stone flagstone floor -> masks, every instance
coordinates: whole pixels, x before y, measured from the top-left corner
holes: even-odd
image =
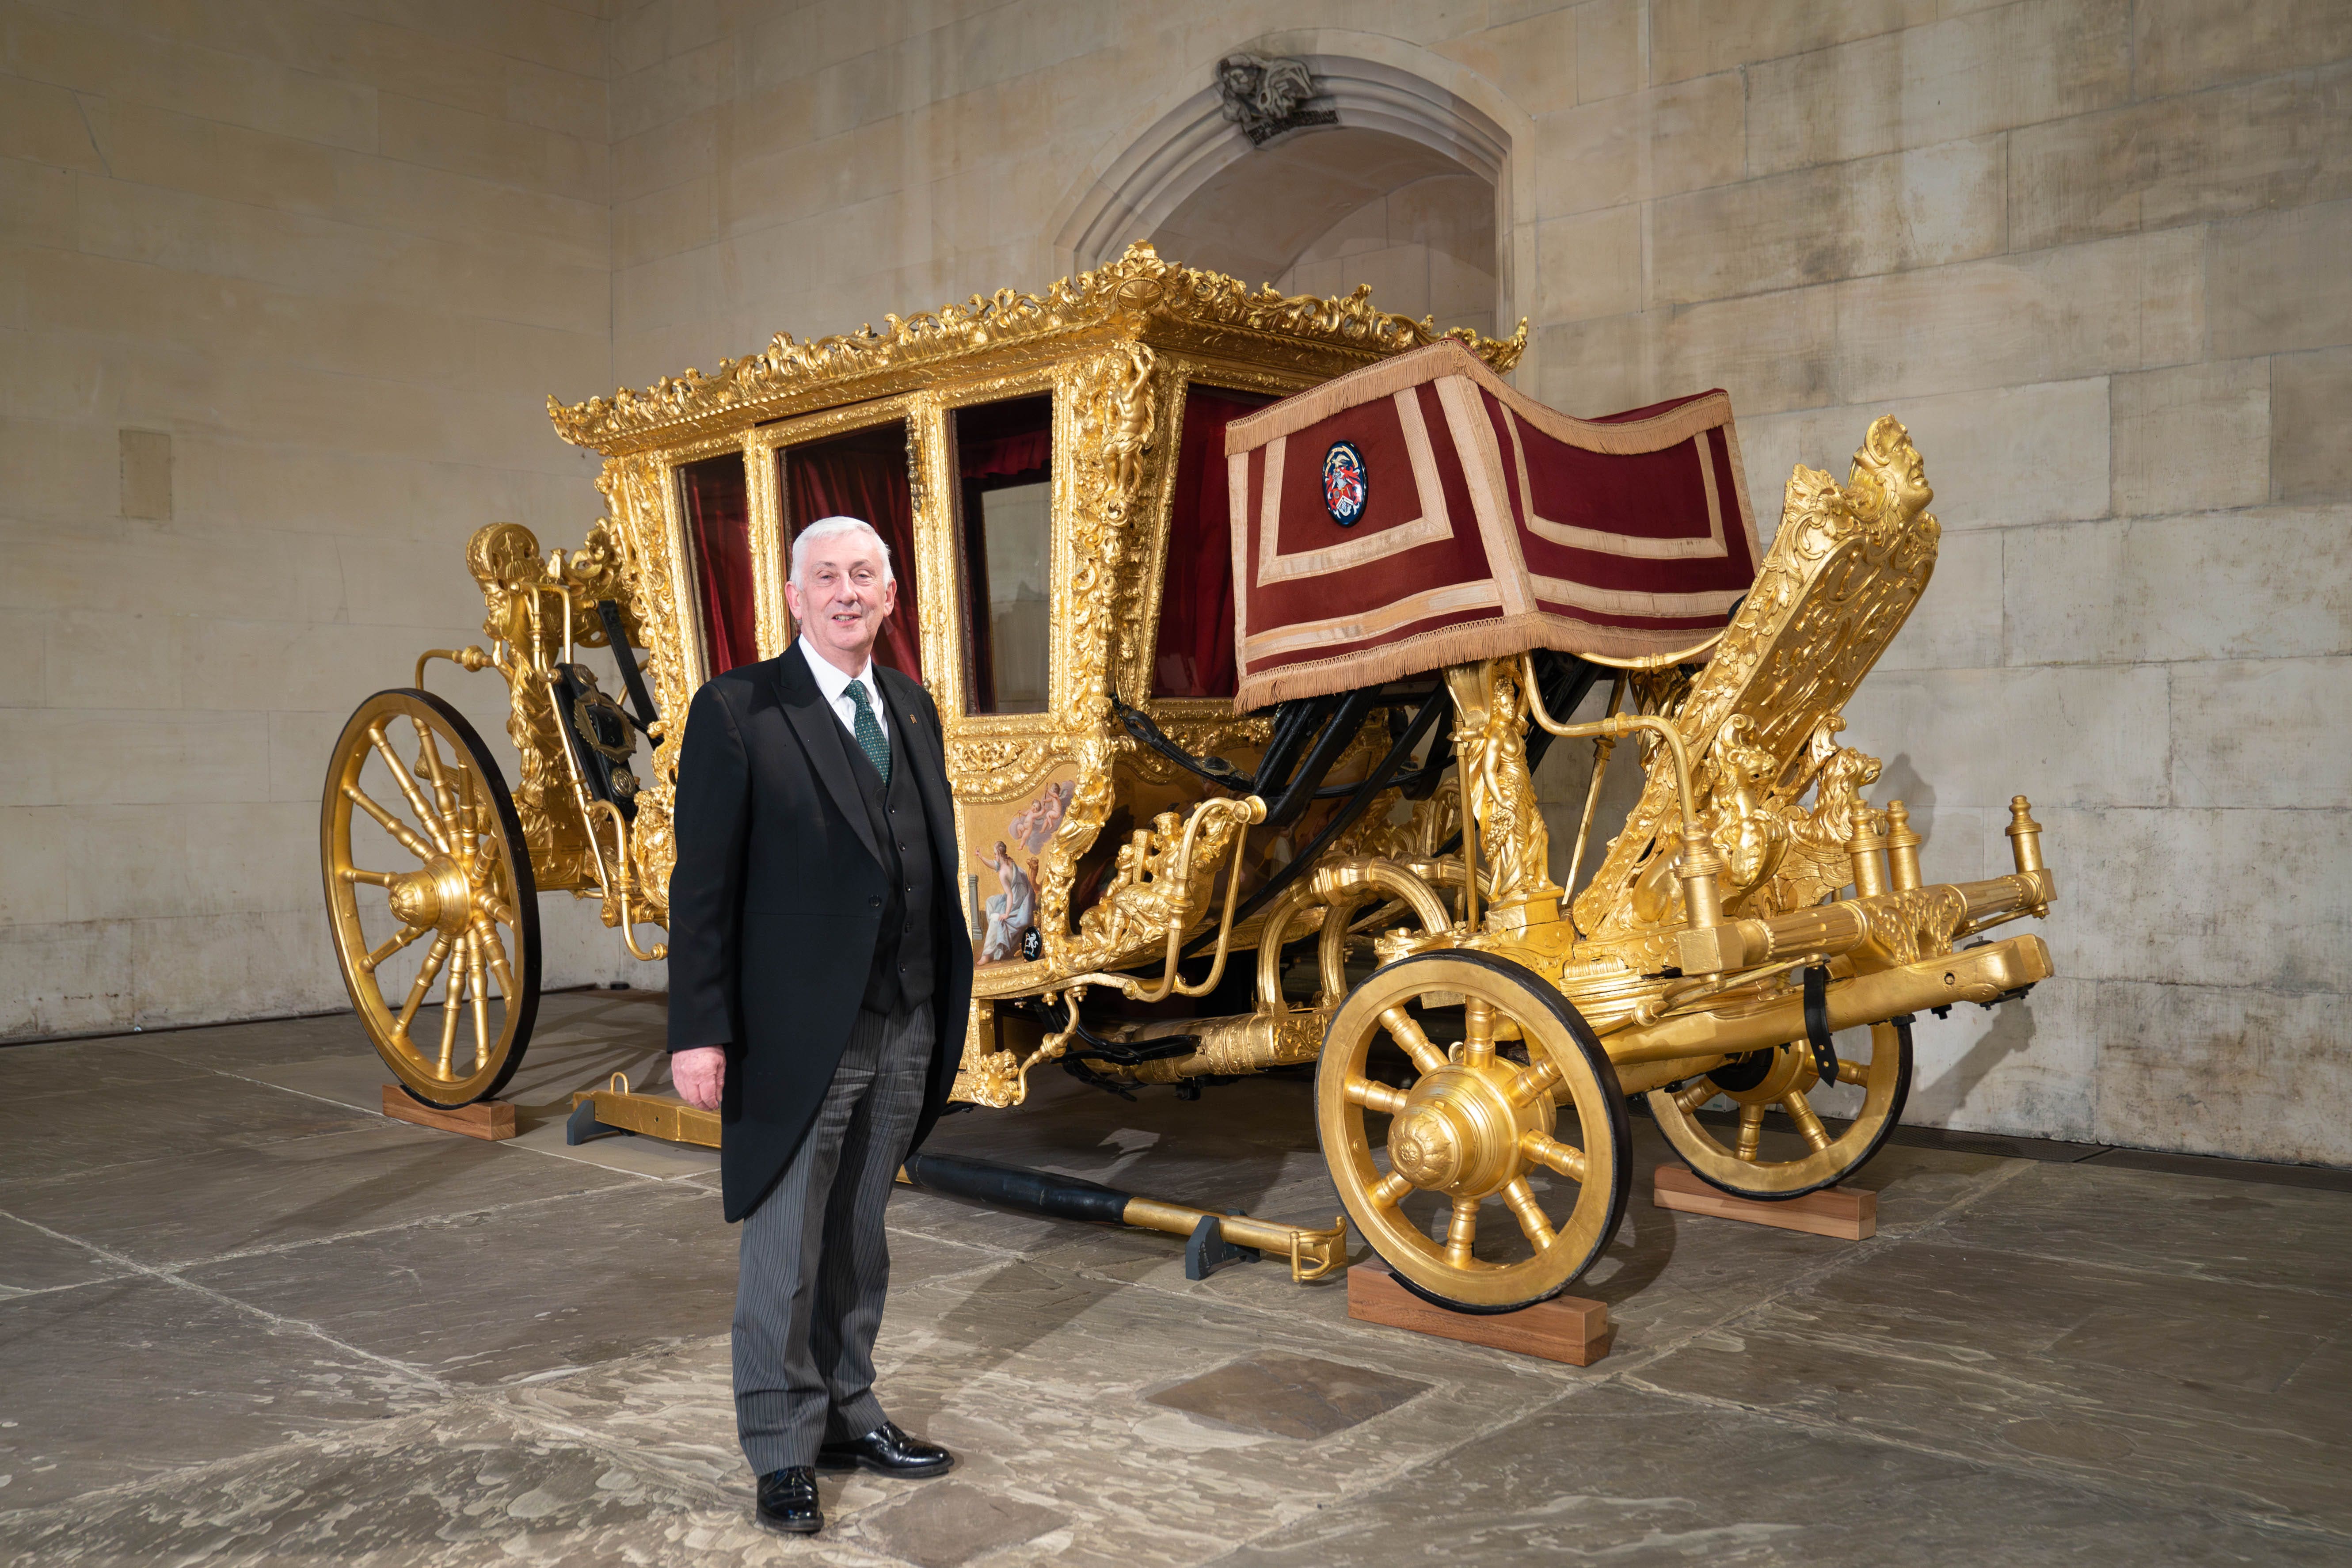
[[[1607,1300],[1620,1329],[1612,1355],[1583,1371],[1350,1322],[1341,1283],[1297,1288],[1270,1262],[1188,1283],[1173,1240],[987,1212],[902,1189],[892,1203],[894,1289],[881,1342],[882,1392],[898,1419],[963,1455],[952,1477],[925,1483],[826,1480],[827,1532],[792,1543],[756,1531],[732,1433],[726,1341],[734,1259],[709,1154],[623,1136],[564,1147],[566,1096],[616,1071],[658,1084],[660,998],[629,992],[552,995],[513,1098],[525,1133],[499,1146],[387,1121],[376,1112],[383,1075],[347,1017],[268,1023],[0,1049],[0,1561],[47,1563],[684,1563],[1429,1565],[1599,1559],[1625,1563],[2341,1563],[2352,1559],[2352,1179],[1987,1140],[1892,1145],[1858,1182],[1879,1192],[1881,1234],[1856,1245],[1655,1210],[1646,1192],[1663,1145],[1638,1118],[1635,1196],[1618,1242],[1580,1289]],[[1028,1108],[951,1118],[935,1145],[1276,1218],[1328,1223],[1338,1208],[1314,1148],[1307,1084],[1273,1079],[1126,1103],[1049,1074]]]

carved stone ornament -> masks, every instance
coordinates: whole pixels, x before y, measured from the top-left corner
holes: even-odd
[[[1337,124],[1338,117],[1332,109],[1307,109],[1306,104],[1320,93],[1304,61],[1292,58],[1266,58],[1238,51],[1221,59],[1214,70],[1224,119],[1237,125],[1256,147],[1276,136],[1303,127]]]

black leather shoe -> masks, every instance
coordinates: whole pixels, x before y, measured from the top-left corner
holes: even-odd
[[[948,1472],[956,1461],[945,1447],[911,1436],[887,1420],[875,1430],[855,1439],[823,1445],[818,1455],[815,1468],[831,1474],[862,1468],[880,1474],[906,1479],[929,1478]]]
[[[814,1471],[807,1466],[795,1466],[770,1472],[758,1478],[756,1509],[757,1523],[772,1532],[794,1534],[817,1533],[823,1527],[824,1520]]]

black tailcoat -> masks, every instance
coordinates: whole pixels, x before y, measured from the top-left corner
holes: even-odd
[[[729,1061],[722,1100],[722,1184],[726,1218],[738,1221],[758,1205],[799,1146],[828,1089],[866,987],[890,882],[843,743],[846,734],[796,645],[779,658],[738,668],[707,682],[691,701],[674,803],[677,855],[669,883],[669,1050],[724,1045]],[[919,683],[878,664],[873,668],[891,720],[894,766],[914,769],[940,872],[933,904],[935,1041],[926,1106],[913,1140],[919,1147],[946,1104],[965,1039],[972,976],[971,945],[961,924],[957,850],[938,710]]]

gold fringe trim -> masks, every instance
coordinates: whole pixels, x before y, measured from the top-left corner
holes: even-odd
[[[1630,659],[1678,651],[1690,646],[1692,628],[1648,630],[1586,625],[1549,612],[1487,619],[1417,634],[1373,647],[1247,675],[1239,682],[1234,711],[1245,713],[1286,700],[1344,692],[1426,674],[1452,665],[1510,657],[1534,649]]]

